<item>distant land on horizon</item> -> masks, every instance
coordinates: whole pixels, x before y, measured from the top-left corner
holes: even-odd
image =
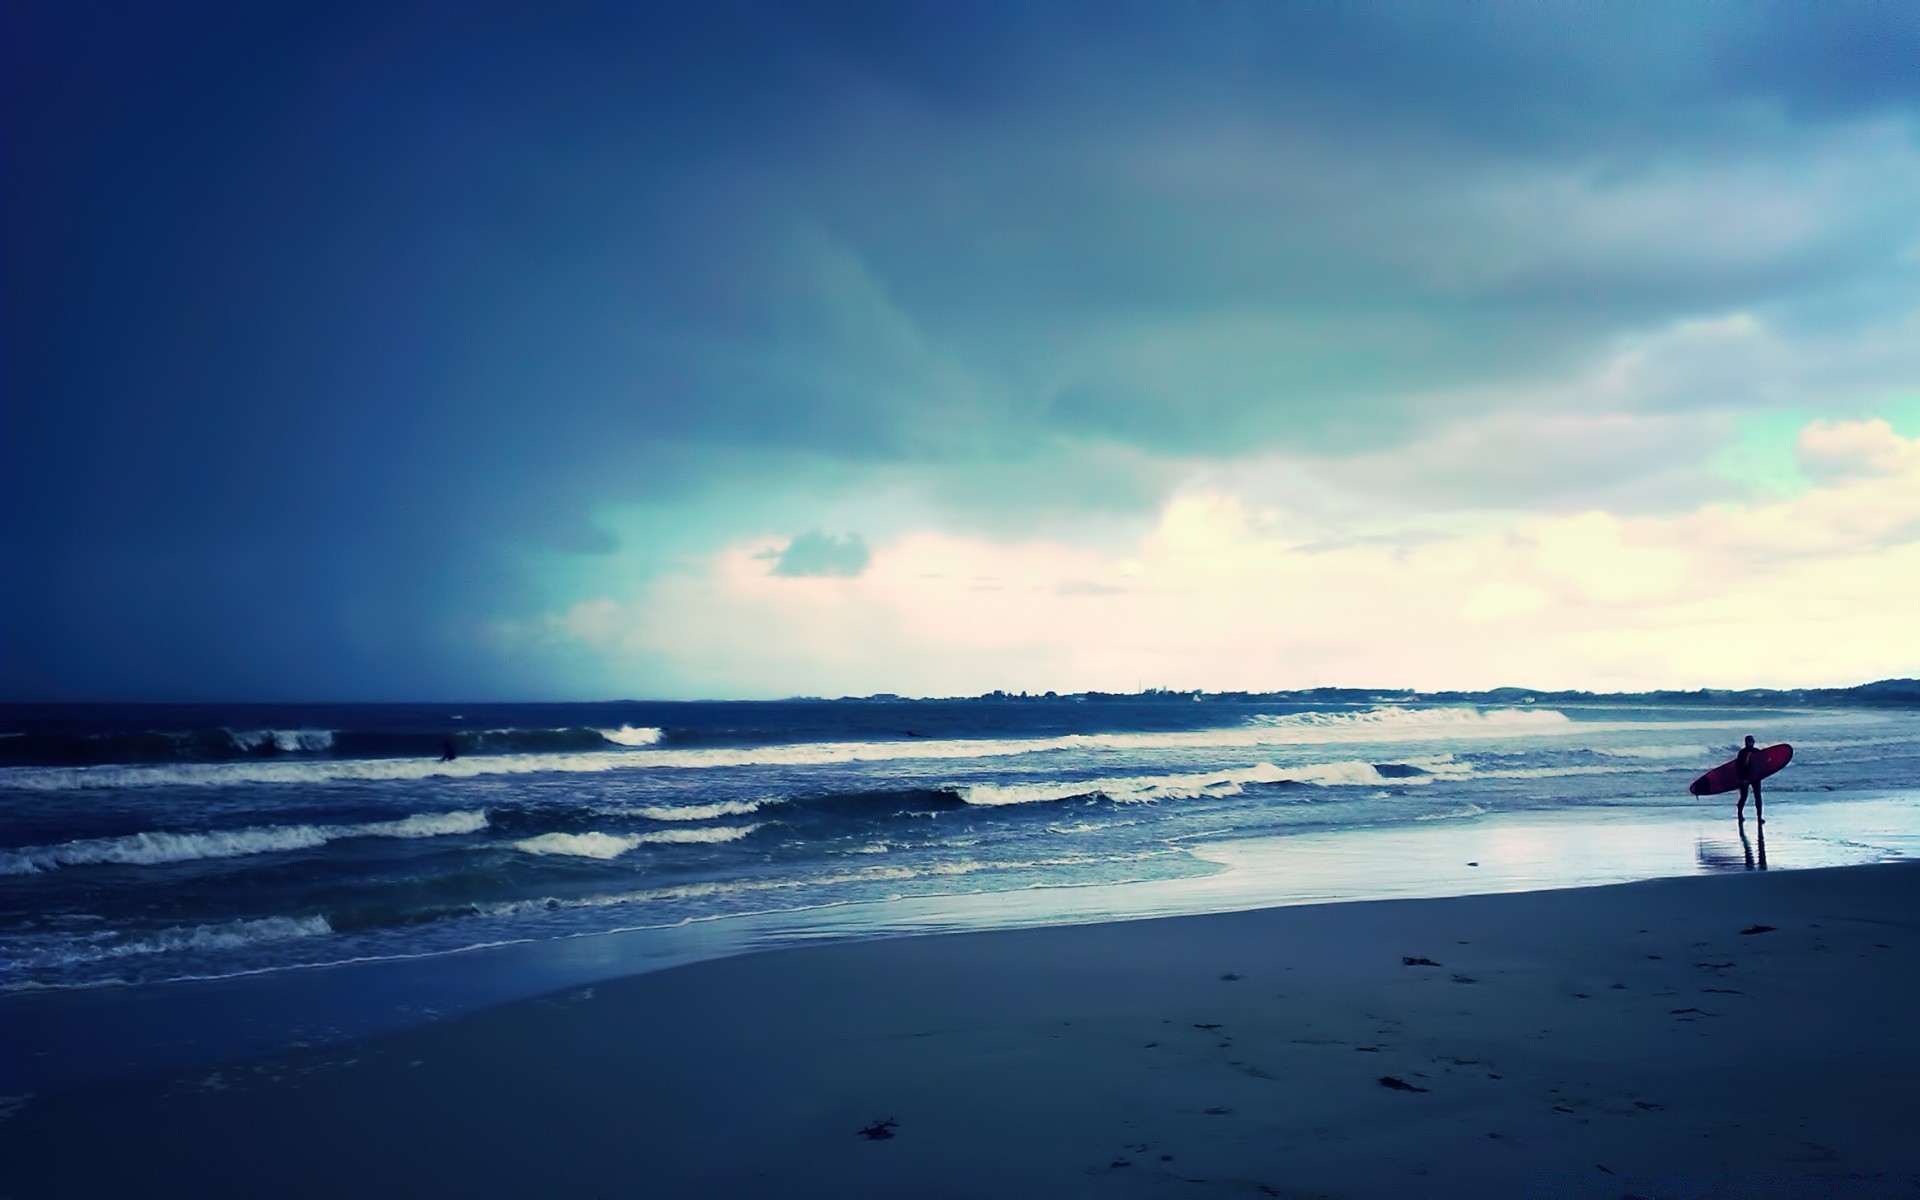
[[[1182,700],[1204,703],[1316,703],[1351,704],[1438,703],[1507,705],[1545,703],[1568,705],[1633,702],[1685,705],[1817,707],[1920,707],[1920,678],[1888,678],[1857,685],[1825,688],[1665,689],[1634,692],[1605,692],[1508,686],[1485,690],[1420,690],[1400,688],[1324,687],[1262,691],[1217,691],[1155,687],[1132,692],[1013,692],[998,690],[970,696],[912,696],[888,692],[833,697],[813,695],[750,699],[739,698],[653,699],[634,697],[600,700],[515,700],[361,701],[323,700],[230,701],[78,700],[40,701],[0,700],[0,713],[113,708],[132,710],[378,708],[403,709],[600,706],[624,704],[882,704],[1119,703]]]
[[[1449,690],[1425,692],[1408,689],[1326,687],[1260,692],[1154,688],[1132,693],[1090,691],[1073,693],[1036,693],[996,691],[970,697],[913,697],[890,693],[832,698],[809,696],[790,697],[789,701],[808,702],[852,701],[910,703],[999,702],[1110,702],[1189,698],[1199,702],[1314,701],[1340,703],[1444,702],[1509,704],[1549,702],[1568,704],[1629,701],[1703,705],[1802,706],[1864,705],[1875,706],[1920,706],[1920,678],[1890,678],[1847,687],[1662,690],[1635,692],[1601,692],[1505,687],[1482,691]]]

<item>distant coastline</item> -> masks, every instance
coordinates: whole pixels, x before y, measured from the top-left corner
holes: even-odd
[[[1129,702],[1188,699],[1197,702],[1383,704],[1433,703],[1495,705],[1535,704],[1601,704],[1644,703],[1670,705],[1779,707],[1881,706],[1902,708],[1920,707],[1920,678],[1890,678],[1848,687],[1827,688],[1669,689],[1633,692],[1538,689],[1510,686],[1481,691],[1451,690],[1425,692],[1405,689],[1330,687],[1255,692],[1152,688],[1130,693],[1096,691],[1039,693],[995,691],[969,697],[914,697],[891,693],[841,697],[795,696],[780,702],[960,703],[971,702]]]
[[[1158,703],[1163,702],[1379,705],[1414,704],[1468,704],[1484,706],[1656,704],[1707,707],[1859,707],[1920,708],[1920,678],[1897,677],[1843,687],[1810,688],[1678,689],[1614,692],[1505,686],[1486,690],[1420,690],[1376,687],[1322,687],[1260,691],[1188,689],[1154,687],[1126,693],[1090,690],[1076,692],[995,690],[975,695],[917,696],[886,692],[863,695],[668,699],[640,696],[585,700],[235,700],[0,700],[0,723],[27,715],[114,708],[130,713],[244,709],[265,712],[288,709],[478,710],[510,706],[550,709],[614,705],[953,704],[1042,703]]]

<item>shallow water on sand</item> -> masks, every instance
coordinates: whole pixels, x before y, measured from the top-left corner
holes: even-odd
[[[323,1044],[401,1029],[567,988],[719,957],[846,940],[1159,917],[1309,903],[1526,891],[1705,873],[1814,868],[1920,858],[1920,791],[1779,806],[1765,828],[1699,807],[1617,807],[1601,812],[1529,811],[1434,825],[1387,825],[1193,844],[1191,851],[1212,873],[1150,881],[895,897],[505,944],[466,951],[137,987],[35,990],[0,997],[0,1021],[17,1034],[0,1053],[0,1094],[20,1094],[157,1069],[193,1066],[268,1053],[294,1042]]]

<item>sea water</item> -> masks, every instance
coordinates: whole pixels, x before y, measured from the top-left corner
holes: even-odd
[[[1715,870],[1871,862],[1920,852],[1920,713],[1901,709],[1727,709],[1643,703],[1474,705],[1407,700],[1339,704],[1184,697],[566,705],[10,709],[0,712],[0,991],[83,989],[285,972],[333,964],[422,959],[635,930],[690,930],[673,942],[687,958],[817,937],[1100,919],[1314,900],[1518,889]],[[1731,821],[1732,797],[1690,798],[1687,782],[1729,756],[1747,733],[1796,745],[1794,764],[1769,783],[1772,851]],[[1648,834],[1678,820],[1685,836]]]

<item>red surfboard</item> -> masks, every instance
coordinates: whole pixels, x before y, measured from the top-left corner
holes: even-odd
[[[1738,790],[1743,781],[1738,777],[1737,757],[1705,773],[1690,785],[1689,791],[1697,797]],[[1750,759],[1748,782],[1766,778],[1791,762],[1793,751],[1789,744],[1783,743],[1756,749]]]

